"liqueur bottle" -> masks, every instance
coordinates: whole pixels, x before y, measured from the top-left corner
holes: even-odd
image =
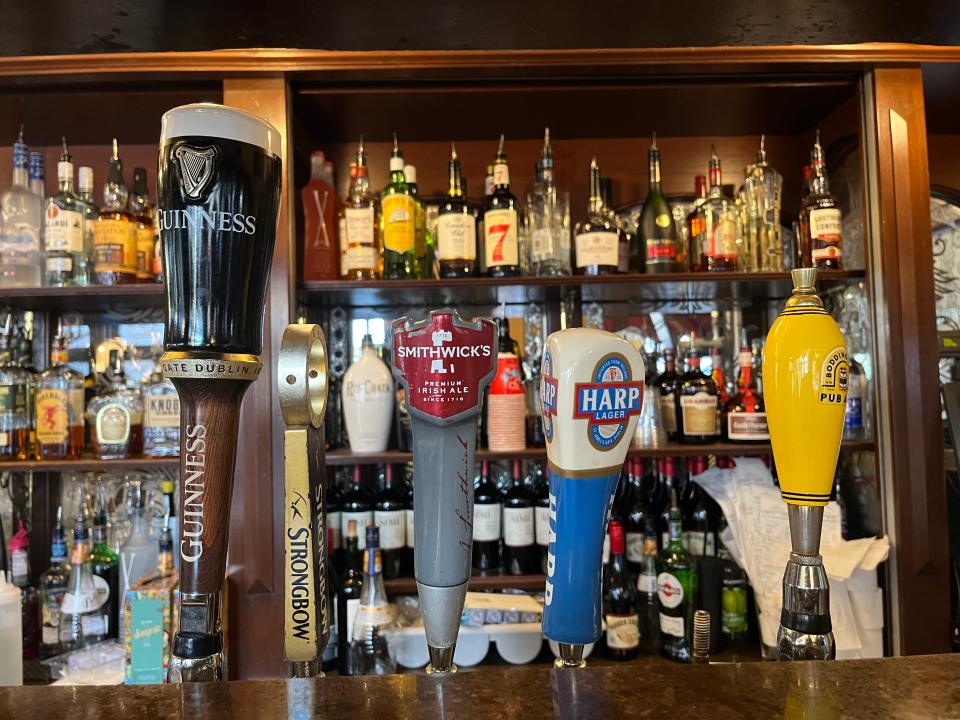
[[[152,282],[154,278],[154,252],[158,232],[155,226],[155,205],[149,198],[149,192],[147,184],[147,170],[142,167],[134,167],[133,184],[129,198],[128,209],[133,218],[135,224],[136,260],[136,281],[141,282]]]
[[[839,201],[830,191],[826,170],[824,153],[820,141],[819,129],[817,130],[816,139],[811,155],[811,164],[813,175],[810,181],[810,192],[801,205],[800,216],[801,245],[804,259],[812,261],[812,266],[821,269],[842,269],[842,218]]]
[[[535,536],[535,524],[533,500],[523,481],[519,460],[513,460],[512,484],[503,497],[503,556],[506,573],[513,575],[523,575],[533,572],[534,567],[533,556]]]
[[[87,166],[81,166],[78,171],[78,206],[82,213],[83,254],[75,259],[74,278],[74,284],[81,285],[90,285],[93,280],[94,263],[95,231],[99,214],[99,209],[93,196],[94,184],[94,176],[93,169]],[[155,247],[154,264],[155,276],[159,274],[160,254]],[[159,245],[159,233],[156,241]]]
[[[383,574],[385,579],[393,579],[401,576],[404,568],[404,550],[406,546],[406,491],[393,481],[393,465],[387,463],[384,474],[384,486],[375,503],[374,522],[379,529]]]
[[[73,180],[74,168],[65,138],[62,138],[62,149],[57,166],[58,190],[56,194],[47,199],[44,220],[45,247],[46,251],[45,278],[46,285],[58,287],[85,284],[84,274],[86,266],[83,230],[83,208],[73,190]],[[83,282],[77,282],[78,274]]]
[[[0,460],[26,460],[29,449],[30,414],[28,408],[31,379],[30,374],[22,367],[13,361],[11,345],[12,341],[12,316],[8,314],[4,324],[0,329]]]
[[[383,277],[389,279],[416,279],[416,202],[407,184],[404,173],[404,159],[394,132],[394,143],[389,163],[390,179],[388,184],[381,193],[381,235],[383,246]]]
[[[738,391],[727,403],[727,437],[731,442],[758,443],[768,443],[770,438],[763,396],[759,389],[752,354],[746,347],[741,347],[738,357],[739,372]]]
[[[353,674],[368,675],[386,675],[396,673],[396,661],[389,647],[389,641],[395,625],[395,612],[387,598],[384,586],[379,545],[378,528],[369,525],[366,529],[366,549],[363,556],[363,583],[359,599],[359,606],[351,633],[349,653]]]
[[[70,575],[67,547],[62,520],[62,507],[58,507],[56,523],[52,532],[50,558],[50,567],[40,576],[39,583],[41,614],[41,632],[39,652],[41,658],[45,659],[60,653],[60,626],[61,606]]]
[[[140,455],[143,450],[143,402],[138,392],[127,387],[124,369],[123,351],[110,350],[110,359],[112,371],[109,392],[103,395],[95,396],[90,402],[87,408],[87,420],[91,429],[90,435],[95,456],[100,459],[120,459]]]
[[[659,391],[661,414],[661,420],[669,440],[676,441],[678,437],[678,422],[677,399],[680,381],[680,376],[676,371],[676,351],[672,348],[667,348],[663,351],[665,370],[654,381],[654,385]]]
[[[383,452],[387,448],[393,416],[394,386],[393,377],[388,367],[379,357],[370,335],[365,335],[362,342],[360,359],[349,367],[344,376],[342,388],[342,408],[351,451],[356,453]]]
[[[109,161],[107,179],[103,191],[104,205],[101,210],[94,229],[94,280],[97,284],[108,285],[135,283],[137,279],[136,224],[132,216],[127,210],[128,193],[123,176],[122,162],[119,156],[117,141],[114,137],[112,155]]]
[[[713,381],[700,370],[700,354],[696,347],[695,337],[691,336],[686,356],[687,370],[678,383],[677,404],[678,435],[681,442],[692,444],[712,443],[718,439],[717,413],[718,409],[718,391]]]
[[[337,670],[342,675],[350,675],[359,674],[355,669],[349,655],[350,635],[359,608],[361,591],[363,587],[362,556],[359,546],[356,520],[350,520],[346,525],[344,537],[344,569],[341,575],[337,598],[336,615],[338,651]]]
[[[737,240],[740,236],[740,215],[733,200],[726,197],[722,185],[721,163],[715,149],[712,145],[709,166],[709,192],[703,206],[706,224],[706,267],[708,271],[735,271],[737,266]]]
[[[691,662],[692,652],[693,616],[698,589],[698,577],[694,559],[682,545],[681,518],[675,491],[671,496],[670,513],[670,542],[658,558],[657,590],[661,641],[661,654],[674,661]]]
[[[23,139],[23,130],[21,126],[17,141],[13,144],[13,167],[12,184],[0,197],[0,213],[2,217],[2,228],[0,232],[0,287],[9,288],[41,287],[44,268],[43,246],[41,234],[43,207],[43,200],[29,189],[28,164],[28,148]]]
[[[520,362],[515,341],[510,337],[508,322],[504,317],[498,321],[498,354],[496,375],[490,385],[487,401],[487,440],[489,449],[498,452],[511,452],[525,449],[526,419],[526,399]]]
[[[641,272],[654,273],[676,272],[677,268],[677,231],[671,208],[661,189],[660,153],[656,145],[656,135],[654,134],[648,154],[649,184],[648,194],[642,209],[638,227],[638,233],[644,256],[644,268],[638,268]]]
[[[596,158],[592,158],[589,170],[589,195],[586,219],[577,224],[574,231],[575,241],[575,261],[577,274],[594,276],[619,272],[619,258],[623,233],[610,219],[605,209],[601,193],[600,171]]]
[[[610,548],[610,556],[603,588],[603,609],[606,626],[605,640],[606,654],[609,658],[616,660],[628,660],[638,656],[640,643],[638,601],[634,585],[631,581],[626,565],[623,527],[616,521],[610,521],[609,526]]]
[[[354,465],[351,486],[344,495],[341,502],[341,521],[344,534],[346,534],[350,521],[354,521],[358,528],[365,528],[373,523],[374,516],[371,499],[361,484],[361,466]],[[358,533],[358,540],[361,544],[359,549],[365,549],[366,533]]]
[[[500,543],[503,507],[499,490],[495,482],[490,478],[488,461],[483,461],[479,482],[474,489],[474,511],[472,545],[472,564],[475,569],[487,571],[495,570],[501,566],[500,551]]]
[[[707,196],[707,183],[706,176],[698,175],[695,179],[695,197],[692,209],[687,216],[686,221],[688,229],[688,240],[689,246],[687,254],[690,272],[703,272],[708,270],[707,256],[709,247],[709,242],[706,232],[707,225],[706,220],[706,211],[704,207]]]
[[[462,184],[460,160],[457,155],[455,145],[452,144],[449,165],[449,185],[447,199],[439,208],[437,227],[437,255],[439,263],[439,273],[441,278],[473,277],[476,273],[477,258],[476,221],[470,210]]]
[[[504,136],[501,134],[497,153],[493,168],[493,192],[486,198],[484,214],[484,231],[483,240],[486,269],[487,274],[492,277],[520,276],[520,257],[517,200],[510,190],[509,168],[504,147]]]
[[[350,164],[350,186],[342,206],[341,265],[342,277],[348,279],[378,279],[382,273],[381,222],[380,204],[378,198],[370,191],[367,161],[363,148],[363,140],[362,135],[359,142],[355,163]]]
[[[333,184],[333,178],[327,166],[324,152],[316,151],[311,153],[311,178],[301,190],[301,200],[303,208],[304,235],[303,250],[303,278],[304,282],[334,280],[340,277],[340,246],[338,238],[338,199]]]
[[[37,377],[35,402],[36,434],[35,455],[37,460],[72,460],[80,457],[84,438],[84,378],[67,365],[67,346],[62,330],[59,326],[52,343],[51,366]]]

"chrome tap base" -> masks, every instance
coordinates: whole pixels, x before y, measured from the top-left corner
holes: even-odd
[[[571,644],[558,642],[560,657],[555,660],[554,666],[557,668],[582,668],[586,667],[586,662],[583,657],[584,648],[584,644]]]
[[[291,678],[311,678],[316,677],[321,678],[326,676],[320,669],[320,661],[315,659],[307,661],[295,661],[291,662]]]
[[[224,677],[224,655],[222,650],[213,654],[199,657],[181,657],[172,652],[169,661],[167,679],[169,683],[205,682],[222,681]]]
[[[447,674],[457,672],[457,667],[453,661],[455,650],[455,645],[445,647],[440,647],[428,646],[428,651],[430,660],[425,670],[427,674]]]
[[[179,627],[175,636],[168,668],[168,683],[220,681],[224,679],[224,666],[223,639],[220,624],[221,600],[220,593],[181,593],[179,608]]]
[[[801,633],[781,625],[778,631],[778,651],[779,659],[783,661],[816,660],[835,660],[836,652],[835,640],[832,631],[825,634],[815,634]]]
[[[819,554],[809,555],[794,551],[790,555],[783,578],[783,606],[777,640],[778,653],[781,660],[834,659],[836,652],[829,607],[829,582]],[[815,540],[815,545],[819,546],[819,525]],[[805,532],[805,540],[810,541],[810,534]]]

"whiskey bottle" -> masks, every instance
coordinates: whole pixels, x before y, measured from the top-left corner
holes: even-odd
[[[112,155],[109,161],[107,179],[103,191],[104,205],[100,212],[94,231],[94,280],[97,284],[108,285],[135,283],[137,278],[136,223],[127,209],[128,193],[123,177],[122,162],[119,157],[117,141],[114,137]]]
[[[640,643],[639,626],[638,601],[634,585],[631,581],[625,557],[624,538],[624,530],[618,521],[609,521],[610,555],[602,592],[602,604],[606,628],[605,639],[606,656],[615,660],[628,660],[638,656]]]
[[[138,392],[127,387],[124,369],[124,357],[122,351],[110,350],[111,377],[109,393],[93,397],[87,407],[87,421],[90,425],[92,446],[95,456],[100,459],[120,459],[140,455],[143,449],[143,402]]]
[[[493,168],[493,191],[486,199],[484,215],[484,233],[483,240],[486,269],[487,274],[492,277],[520,276],[520,260],[517,200],[510,190],[509,168],[504,147],[504,136],[501,134],[497,153]]]
[[[728,402],[726,418],[727,422],[727,437],[732,442],[757,443],[769,443],[770,438],[763,397],[758,387],[752,352],[743,344],[738,354],[739,376],[737,393]]]
[[[403,155],[394,132],[394,143],[389,163],[390,181],[381,194],[381,234],[383,245],[383,277],[389,279],[416,279],[416,203],[405,180]]]
[[[66,341],[62,330],[59,326],[52,342],[50,367],[39,375],[36,382],[35,406],[36,432],[35,457],[39,460],[71,460],[79,458],[82,452],[84,435],[84,378],[66,364],[68,358]]]
[[[720,160],[713,145],[709,165],[709,192],[703,206],[706,224],[706,265],[708,271],[735,271],[737,266],[737,241],[740,236],[740,214],[733,200],[726,197],[723,190]]]
[[[686,219],[688,229],[689,245],[688,253],[689,271],[694,272],[704,272],[709,268],[707,259],[709,243],[706,233],[706,211],[703,207],[707,197],[707,183],[706,176],[698,175],[695,179],[695,197],[692,209]]]
[[[382,273],[381,216],[379,199],[370,190],[366,155],[363,148],[363,137],[361,136],[359,143],[355,162],[350,165],[350,184],[347,196],[343,201],[341,247],[341,272],[343,278],[360,280],[380,278]]]
[[[839,201],[830,191],[828,178],[826,172],[824,152],[820,142],[819,130],[817,130],[816,139],[811,155],[812,175],[809,194],[803,201],[800,211],[800,224],[802,256],[805,263],[804,267],[811,265],[819,269],[842,269],[842,218]]]
[[[676,351],[672,348],[667,348],[663,351],[665,370],[654,381],[654,385],[659,391],[661,414],[661,419],[669,440],[674,441],[678,439],[677,393],[680,377],[676,370]]]
[[[503,556],[506,573],[512,575],[524,575],[533,571],[533,554],[535,542],[535,522],[533,500],[523,481],[519,460],[513,460],[512,484],[503,497]]]
[[[657,591],[661,640],[661,654],[669,659],[681,662],[690,662],[692,653],[692,622],[698,590],[698,577],[694,559],[682,545],[681,517],[675,492],[672,492],[670,506],[669,543],[658,558]]]
[[[641,247],[644,253],[644,267],[637,270],[649,273],[664,273],[676,271],[677,245],[678,239],[676,226],[669,203],[664,196],[661,187],[660,153],[656,145],[656,134],[654,133],[648,155],[649,184],[648,195],[644,202],[639,221],[638,232]]]
[[[47,199],[45,213],[45,246],[46,250],[45,279],[47,285],[58,287],[80,284],[75,281],[78,270],[82,271],[86,264],[84,258],[83,211],[78,199],[73,192],[73,166],[65,138],[62,138],[62,149],[57,166],[58,190],[56,194]]]
[[[451,144],[451,155],[449,163],[449,187],[446,202],[440,206],[438,214],[437,235],[437,255],[439,263],[439,274],[441,278],[471,277],[475,275],[477,262],[476,221],[469,208],[462,185],[460,160],[457,155],[455,146]]]
[[[57,509],[57,516],[51,539],[50,566],[40,577],[39,582],[41,613],[41,633],[39,653],[42,660],[60,653],[60,624],[61,606],[70,575],[67,547],[62,520],[62,506]]]
[[[591,161],[589,171],[589,186],[590,190],[586,219],[576,224],[574,232],[576,274],[591,276],[618,273],[622,244],[625,240],[621,231],[610,219],[604,205],[602,197],[600,170],[595,157]]]
[[[78,171],[78,206],[82,214],[83,251],[82,255],[75,259],[74,278],[74,285],[89,285],[93,282],[95,235],[95,230],[99,213],[99,209],[93,197],[94,183],[94,176],[93,169],[87,166],[81,166]],[[155,249],[154,261],[156,266],[160,261],[159,252]],[[159,275],[159,270],[155,268],[155,272]],[[158,234],[157,243],[160,243]]]
[[[12,317],[9,313],[0,331],[0,460],[26,460],[29,449],[29,438],[30,418],[28,406],[31,377],[25,369],[13,361],[11,347]]]
[[[143,391],[144,412],[143,417],[143,454],[148,457],[174,457],[180,454],[180,403],[177,391],[170,380],[163,378],[158,361]]]
[[[401,577],[404,563],[404,549],[406,545],[406,492],[398,485],[394,484],[392,464],[386,464],[384,474],[384,486],[376,501],[374,513],[374,524],[379,527],[384,579],[392,579]]]
[[[149,198],[149,193],[147,185],[147,170],[142,167],[134,167],[133,184],[128,204],[128,209],[133,218],[135,224],[136,260],[136,278],[138,282],[152,282],[154,278],[153,262],[157,232],[155,225],[155,206]]]
[[[713,380],[700,371],[700,354],[696,347],[696,339],[691,335],[686,355],[687,371],[680,379],[677,394],[677,407],[678,435],[681,442],[692,444],[710,443],[716,441],[719,433],[717,420],[718,404],[718,392]]]
[[[316,151],[311,154],[311,178],[301,190],[301,200],[303,208],[304,235],[303,250],[303,280],[307,282],[314,281],[333,280],[340,277],[340,246],[337,236],[338,200],[333,185],[333,177],[328,171],[324,152]]]
[[[483,461],[479,482],[474,489],[474,512],[472,542],[472,564],[474,568],[483,571],[495,570],[501,566],[500,553],[500,543],[502,520],[502,510],[501,495],[496,483],[490,478],[488,461]]]

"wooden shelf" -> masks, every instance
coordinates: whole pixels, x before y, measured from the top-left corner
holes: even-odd
[[[93,472],[100,471],[111,472],[115,470],[130,469],[179,468],[179,457],[137,457],[121,459],[105,460],[89,457],[74,460],[14,461],[0,462],[0,472]]]
[[[76,311],[80,312],[99,311],[103,312],[116,308],[162,308],[164,303],[164,285],[156,283],[104,286],[21,288],[0,288],[0,307],[39,311]]]
[[[686,272],[654,275],[632,274],[596,276],[488,278],[484,277],[434,280],[378,280],[364,281],[342,280],[305,283],[300,292],[301,302],[310,306],[382,307],[386,305],[399,306],[488,305],[559,301],[563,293],[572,289],[580,289],[583,302],[679,301],[721,299],[785,298],[791,293],[790,272],[740,273],[690,273]],[[818,272],[818,286],[822,290],[865,278],[865,273],[861,269]]]
[[[755,456],[771,454],[772,450],[769,444],[749,444],[724,442],[705,445],[689,445],[677,443],[671,443],[659,448],[630,449],[628,457],[698,456],[705,455]],[[369,453],[355,454],[346,449],[339,449],[326,452],[326,464],[331,466],[365,464],[397,464],[412,461],[412,453],[391,450],[381,453]],[[538,459],[547,457],[545,448],[527,448],[523,450],[510,452],[497,452],[481,449],[476,450],[476,460]],[[848,452],[875,450],[875,443],[871,440],[843,441],[841,449]]]
[[[469,579],[468,589],[472,591],[514,589],[537,592],[544,591],[546,576],[541,574],[533,575],[495,575],[473,576]],[[385,589],[388,595],[395,595],[416,594],[417,590],[415,577],[384,580]]]

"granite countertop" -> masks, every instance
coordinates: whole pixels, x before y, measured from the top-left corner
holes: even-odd
[[[567,670],[521,667],[457,674],[441,678],[424,674],[381,677],[334,677],[311,680],[243,681],[201,685],[0,688],[0,718],[42,720],[93,718],[164,720],[168,718],[303,719],[314,717],[356,720],[371,718],[376,720],[434,718],[533,720],[540,718],[671,718],[786,718],[825,720],[852,718],[960,719],[960,655],[931,656],[830,662],[687,665],[626,665]]]

